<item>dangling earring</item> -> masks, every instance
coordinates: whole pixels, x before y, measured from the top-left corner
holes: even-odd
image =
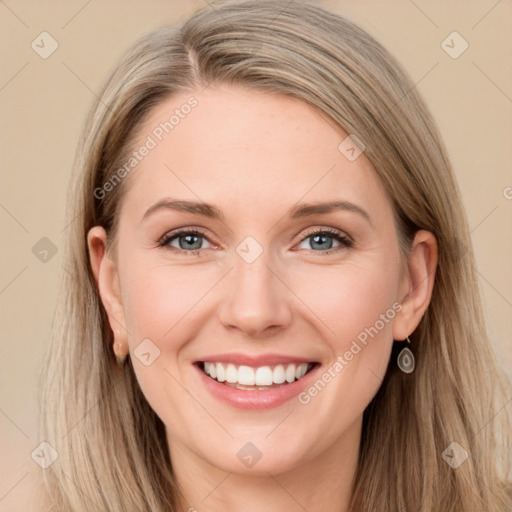
[[[114,340],[114,343],[113,348],[117,363],[118,367],[123,368],[127,357],[127,353],[126,355],[121,355],[121,348],[122,346],[120,342],[117,343],[118,349],[118,351],[116,351],[116,344]],[[117,331],[116,332],[116,333],[119,337],[120,333],[121,332]]]
[[[410,349],[406,345],[400,352],[397,358],[397,365],[403,372],[408,374],[413,372],[415,367],[415,360],[414,355]],[[406,339],[409,344],[411,343],[407,335]]]
[[[118,353],[114,350],[116,358],[117,363],[120,368],[123,368],[127,357],[127,355],[122,355]],[[120,349],[121,345],[119,342],[119,347]]]

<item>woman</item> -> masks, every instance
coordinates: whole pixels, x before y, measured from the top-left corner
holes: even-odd
[[[398,63],[371,36],[341,16],[312,4],[247,1],[221,4],[197,13],[182,26],[161,29],[135,42],[108,77],[84,129],[69,194],[69,225],[59,308],[42,378],[41,435],[59,456],[43,473],[49,510],[212,511],[222,510],[395,511],[504,511],[511,507],[506,384],[494,359],[485,328],[467,222],[448,156],[427,107]]]

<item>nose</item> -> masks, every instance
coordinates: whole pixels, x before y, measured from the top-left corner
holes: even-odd
[[[224,284],[226,292],[218,311],[220,321],[227,329],[238,330],[252,338],[265,338],[288,326],[291,322],[292,314],[290,299],[294,295],[286,285],[284,277],[269,266],[269,262],[265,252],[250,264],[235,254],[233,270],[229,273]]]

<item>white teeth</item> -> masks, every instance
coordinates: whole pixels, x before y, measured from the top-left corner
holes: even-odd
[[[299,365],[296,370],[296,374],[295,375],[296,379],[300,379],[301,378],[306,374],[308,367],[307,363],[302,363],[304,364]]]
[[[279,365],[274,368],[273,375],[273,382],[277,384],[281,384],[285,382],[285,371],[283,365]]]
[[[226,382],[230,384],[239,384],[243,386],[270,386],[274,384],[282,384],[285,382],[291,383],[303,377],[307,372],[311,365],[307,363],[303,363],[299,365],[293,364],[284,365],[280,364],[274,367],[266,366],[255,368],[247,366],[237,366],[233,364],[204,362],[204,372],[219,382]]]
[[[230,383],[234,383],[238,382],[238,373],[236,367],[232,364],[228,364],[226,371],[226,382]]]
[[[273,384],[273,374],[271,368],[267,366],[257,368],[255,375],[255,380],[256,385],[261,386],[269,386]]]
[[[238,370],[238,383],[244,385],[255,385],[255,373],[253,369],[253,368],[246,366],[240,366]]]
[[[295,365],[288,365],[285,371],[285,378],[288,383],[294,382],[295,378],[296,369]]]
[[[217,363],[216,366],[216,375],[217,373],[216,379],[220,382],[224,382],[226,379],[225,375],[225,371],[224,367],[221,363]]]

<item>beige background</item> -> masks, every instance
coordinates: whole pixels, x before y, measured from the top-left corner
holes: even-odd
[[[44,264],[32,252],[33,245],[46,236],[59,248],[65,223],[64,212],[65,192],[80,127],[103,77],[128,45],[147,30],[176,21],[204,5],[206,0],[155,2],[130,1],[32,2],[8,0],[0,2],[0,49],[2,60],[0,71],[0,133],[1,155],[0,218],[2,249],[0,276],[1,345],[0,370],[0,511],[18,510],[36,466],[29,455],[39,443],[36,430],[35,378],[49,333],[61,263],[60,251]],[[487,319],[494,346],[505,371],[512,377],[512,149],[512,31],[512,3],[504,1],[350,1],[328,0],[319,2],[347,15],[379,39],[403,64],[430,105],[450,152],[466,206],[475,247]],[[48,31],[60,46],[48,59],[42,59],[30,46],[42,31]],[[440,47],[443,40],[455,30],[470,44],[461,56],[454,60]]]

